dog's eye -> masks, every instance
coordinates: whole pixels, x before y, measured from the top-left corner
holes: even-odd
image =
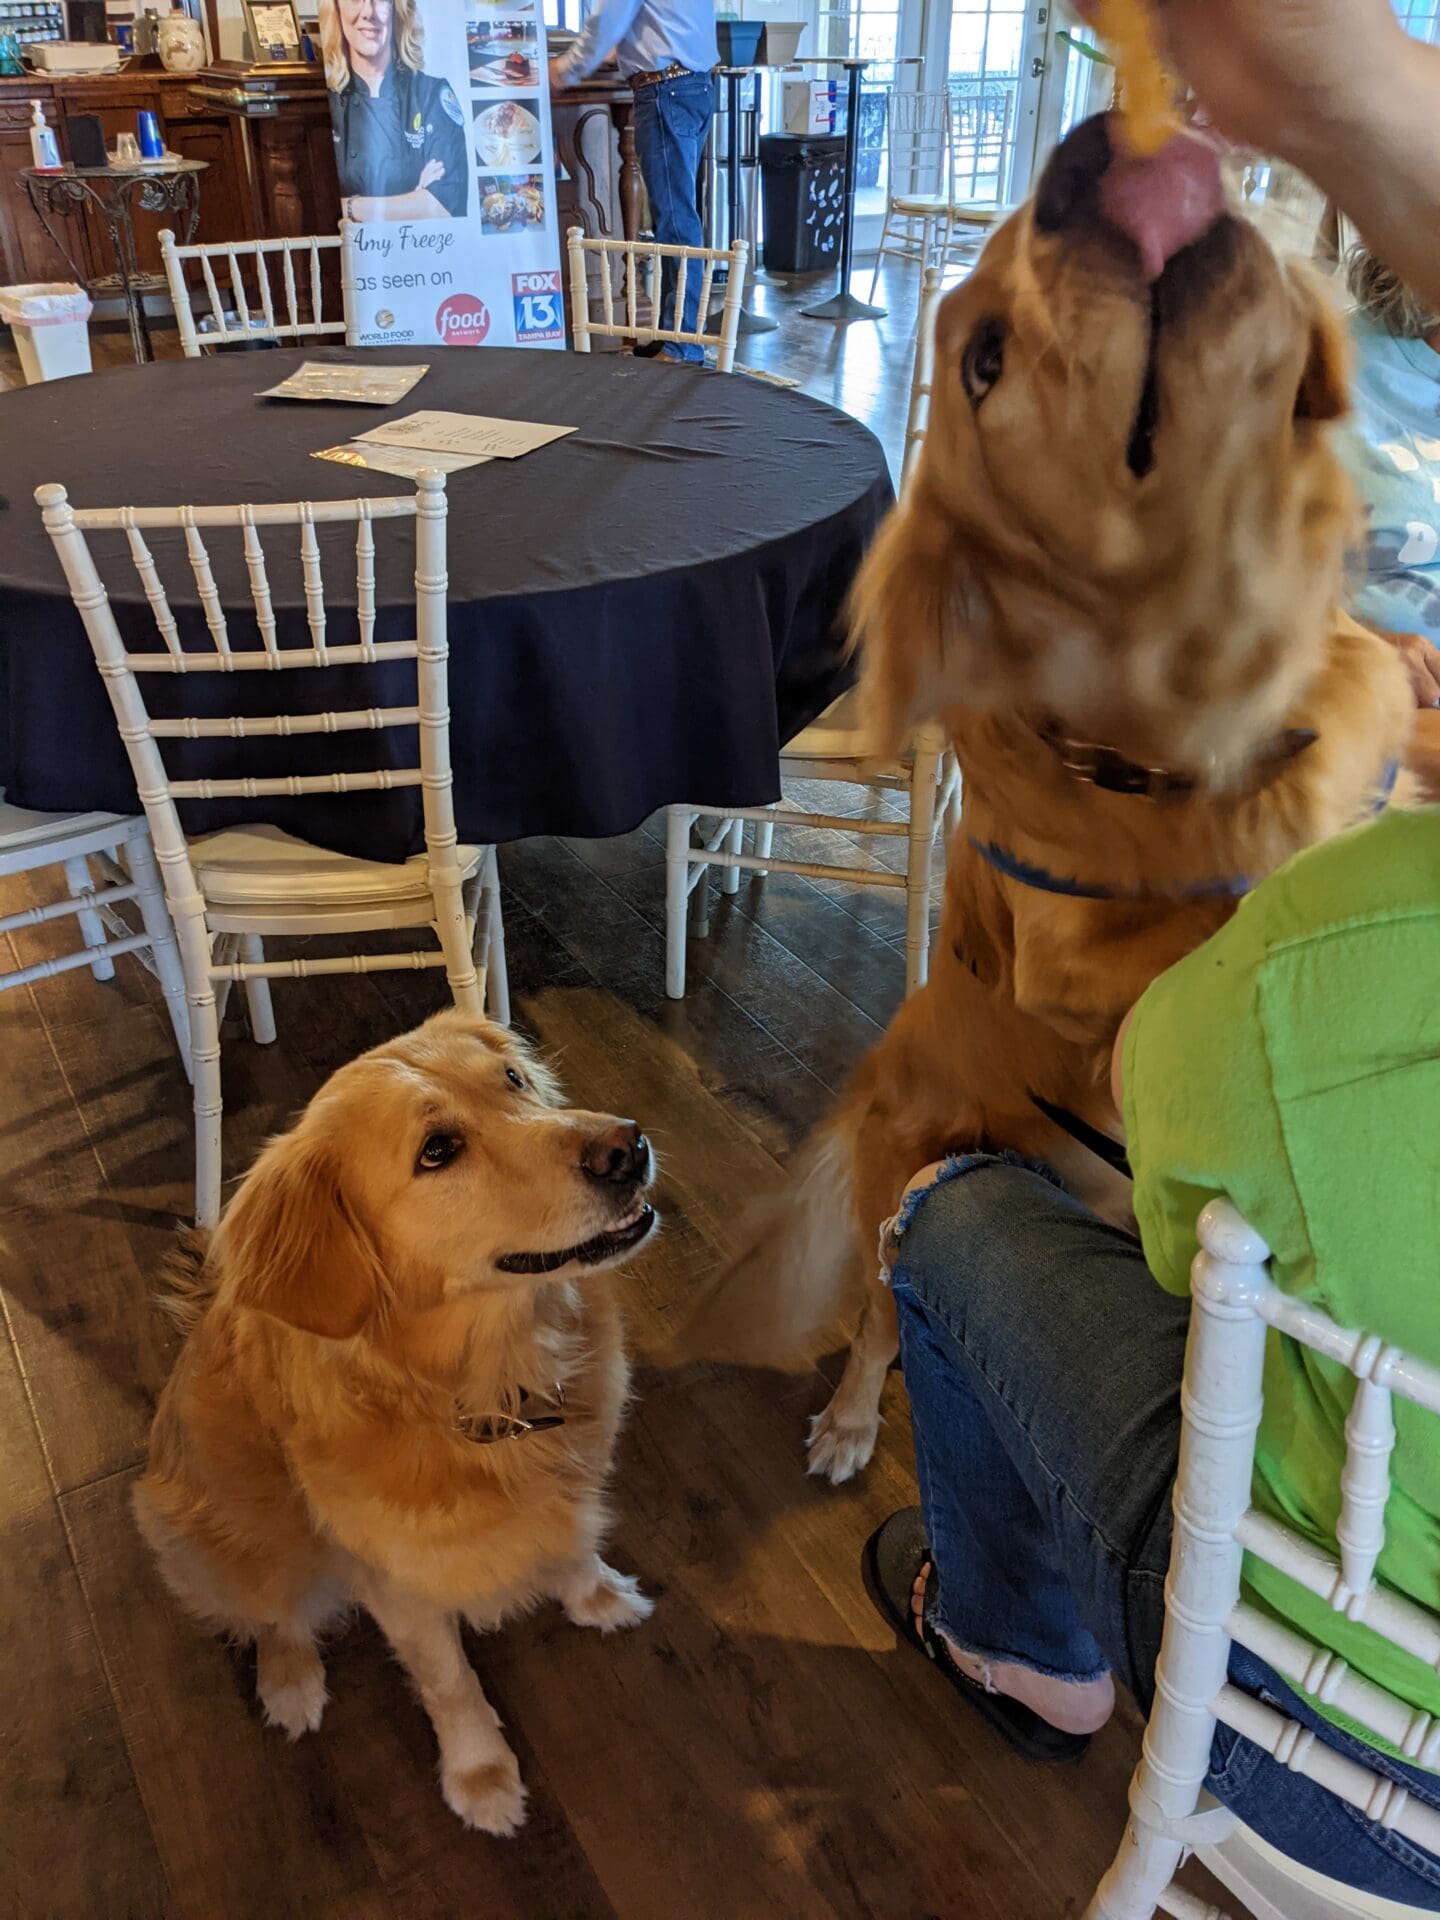
[[[966,391],[973,407],[977,407],[999,380],[1003,370],[1006,325],[1001,319],[989,318],[979,324],[964,349],[961,370]]]
[[[416,1172],[435,1171],[449,1164],[460,1152],[462,1143],[456,1135],[436,1133],[426,1138],[417,1157]]]
[[[506,1072],[507,1081],[518,1090],[525,1091],[526,1083],[519,1073],[512,1067],[507,1067]]]

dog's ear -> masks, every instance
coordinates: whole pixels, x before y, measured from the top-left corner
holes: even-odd
[[[337,1341],[357,1334],[381,1301],[385,1274],[377,1249],[344,1193],[336,1161],[327,1146],[286,1135],[271,1145],[247,1178],[222,1219],[216,1247],[227,1275],[234,1274],[234,1298],[304,1331]]]
[[[1306,356],[1295,403],[1295,419],[1304,421],[1327,422],[1343,417],[1350,410],[1350,352],[1348,335],[1326,292],[1307,282],[1305,291],[1310,305],[1310,329]]]
[[[860,709],[864,731],[874,741],[876,757],[890,759],[905,750],[918,724],[935,717],[941,705],[947,633],[953,628],[958,561],[952,536],[947,536],[934,509],[912,488],[906,500],[889,514],[861,570],[851,600],[852,643],[860,654]]]

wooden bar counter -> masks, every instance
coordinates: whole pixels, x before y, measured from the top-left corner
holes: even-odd
[[[111,147],[120,131],[134,131],[140,110],[155,112],[168,148],[205,163],[197,239],[215,241],[333,232],[340,213],[327,97],[320,68],[255,69],[229,61],[183,76],[132,61],[121,74],[73,79],[38,75],[0,79],[0,284],[71,278],[70,270],[27,203],[19,172],[30,165],[30,101],[40,100],[68,161],[67,114],[98,113]],[[623,233],[633,236],[641,221],[641,186],[630,121],[632,96],[618,79],[603,75],[554,97],[557,148],[562,172],[559,191],[560,231],[576,220],[591,232],[611,233],[616,210]],[[164,217],[136,212],[135,225],[139,264],[143,273],[160,277],[159,233]],[[103,231],[96,222],[76,251],[96,280],[114,270]]]

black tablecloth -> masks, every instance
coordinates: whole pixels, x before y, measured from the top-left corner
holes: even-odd
[[[622,355],[425,347],[354,355],[342,349],[245,353],[117,370],[0,395],[0,781],[12,803],[41,809],[135,809],[134,785],[93,659],[32,496],[39,483],[61,481],[77,506],[283,501],[412,492],[411,483],[308,456],[421,406],[573,425],[578,432],[530,455],[453,474],[449,484],[450,693],[458,823],[463,837],[485,843],[550,832],[594,836],[625,832],[666,802],[763,803],[778,796],[777,748],[824,708],[848,681],[841,651],[843,604],[862,554],[892,496],[882,451],[866,428],[818,402],[740,375],[724,377]],[[157,716],[411,704],[412,666],[146,679],[145,692]],[[417,790],[185,806],[191,832],[262,818],[341,851],[394,861],[423,846]],[[181,778],[417,764],[414,736],[396,732],[249,742],[167,742],[167,764]],[[254,396],[307,359],[429,361],[430,373],[395,410],[260,400]],[[377,524],[378,639],[413,635],[413,528],[407,522]],[[128,645],[159,643],[122,534],[90,537]],[[321,529],[331,645],[356,638],[354,529]],[[287,529],[264,536],[282,644],[306,639],[297,534]],[[238,535],[207,536],[234,647],[259,645]],[[209,645],[180,534],[150,538],[187,648]]]

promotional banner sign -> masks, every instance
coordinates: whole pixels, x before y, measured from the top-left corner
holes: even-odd
[[[563,303],[544,21],[537,0],[319,0],[319,21],[343,211],[349,222],[354,339],[359,345],[563,345]]]

